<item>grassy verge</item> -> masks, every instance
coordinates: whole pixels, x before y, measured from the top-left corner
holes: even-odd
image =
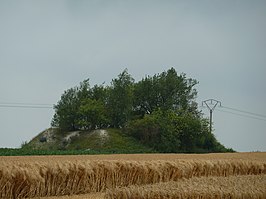
[[[102,149],[94,150],[96,149],[86,150],[36,150],[24,149],[4,148],[0,148],[0,156],[25,156],[44,155],[87,155],[106,154],[126,154],[145,153],[151,153],[155,152],[151,150],[150,151],[146,150],[145,151],[140,149],[138,150],[129,150],[109,149]]]

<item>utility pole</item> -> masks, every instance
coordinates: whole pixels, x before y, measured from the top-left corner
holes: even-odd
[[[219,106],[221,106],[221,102],[214,99],[210,99],[206,100],[202,102],[202,106],[204,106],[204,104],[206,105],[210,112],[210,123],[209,130],[211,134],[212,131],[212,118],[213,112],[216,106],[219,104]]]

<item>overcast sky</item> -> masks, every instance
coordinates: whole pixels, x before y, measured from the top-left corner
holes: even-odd
[[[250,118],[256,116],[222,108],[214,109],[214,134],[221,143],[238,151],[266,151],[266,115],[266,82],[266,0],[191,0],[177,1],[114,0],[110,1],[92,0],[0,0],[0,103],[27,103],[56,104],[64,90],[77,85],[85,79],[90,78],[91,85],[104,83],[108,83],[124,69],[128,68],[129,73],[138,81],[144,76],[162,72],[173,66],[177,72],[183,72],[199,81],[197,102],[212,98],[219,100],[225,106],[262,115],[260,117]],[[53,109],[39,109],[0,107],[0,147],[19,147],[23,141],[28,141],[40,132],[50,127],[50,122],[54,113]],[[208,118],[208,112],[205,107],[204,112]],[[229,111],[235,113],[222,112]]]

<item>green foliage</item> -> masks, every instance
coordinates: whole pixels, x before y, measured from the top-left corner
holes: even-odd
[[[27,141],[23,141],[21,144],[21,148],[23,148],[27,146],[28,142]]]
[[[153,77],[146,77],[139,82],[135,84],[134,89],[134,106],[136,113],[142,116],[145,114],[149,114],[158,109],[159,108],[165,110],[186,110],[192,112],[197,112],[197,108],[194,100],[197,94],[196,90],[193,88],[198,82],[193,79],[187,79],[185,74],[178,75],[174,68],[170,68],[167,72],[164,72],[158,75],[154,75]]]
[[[88,130],[99,128],[103,128],[107,126],[108,125],[108,121],[107,114],[104,104],[100,100],[90,99],[85,99],[81,104],[78,111],[79,118],[78,121],[78,127],[79,129]]]
[[[126,131],[132,136],[139,140],[144,144],[149,146],[160,152],[177,152],[179,148],[180,144],[180,139],[179,141],[177,129],[175,129],[170,114],[168,114],[160,110],[158,110],[149,115],[145,115],[143,119],[139,119],[132,121],[129,122],[127,126]]]
[[[154,153],[155,151],[150,150],[146,150],[142,148],[141,149],[137,149],[137,148],[133,150],[129,149],[101,149],[81,150],[36,150],[28,149],[0,148],[0,156],[34,156],[39,155],[37,156],[44,155],[87,155],[106,154],[127,154],[146,153]]]
[[[141,141],[141,143],[142,143],[151,147],[156,148],[156,146],[158,143],[158,138],[160,130],[160,126],[158,122],[158,121],[154,115],[146,115],[144,118],[135,120],[131,120],[126,127],[126,130],[128,133],[130,135]]]
[[[112,150],[113,149],[117,151],[134,151],[153,152],[151,151],[155,152],[155,151],[148,147],[147,147],[139,142],[139,141],[131,136],[130,136],[119,129],[108,129],[109,136],[109,140],[106,143],[106,147],[104,148]]]
[[[71,88],[64,92],[59,102],[54,106],[55,112],[51,125],[54,127],[58,127],[64,131],[70,131],[78,129],[79,125],[78,126],[79,120],[79,112],[80,106],[82,101],[87,99],[90,95],[88,79],[87,81],[82,82],[79,87],[77,87]]]
[[[184,112],[182,115],[179,111],[178,115],[174,110],[161,111],[163,110],[157,110],[151,114],[145,115],[143,119],[139,119],[129,122],[126,129],[129,135],[133,136],[141,142],[151,147],[160,152],[227,152],[227,149],[218,142],[214,136],[214,135],[209,132],[208,131],[206,120],[196,116],[190,113]]]
[[[59,127],[62,132],[78,130],[90,130],[109,127],[120,128],[126,127],[128,133],[144,144],[156,150],[163,152],[209,152],[226,151],[227,149],[217,141],[213,134],[208,131],[208,123],[197,108],[197,104],[195,100],[197,93],[194,87],[198,83],[195,79],[187,78],[184,73],[178,74],[173,67],[169,70],[153,76],[147,76],[140,81],[135,83],[130,74],[125,70],[113,79],[110,86],[98,85],[90,88],[88,80],[83,81],[78,87],[71,88],[64,92],[59,102],[54,106],[55,110],[55,114],[52,121],[52,126]]]
[[[125,70],[120,74],[119,73],[118,78],[112,80],[112,81],[109,94],[108,107],[109,114],[111,121],[110,126],[119,128],[124,126],[125,123],[130,119],[132,110],[133,88],[134,79],[132,78],[130,74],[128,74],[127,70]]]

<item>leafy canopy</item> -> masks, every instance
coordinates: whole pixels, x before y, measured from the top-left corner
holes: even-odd
[[[136,138],[141,142],[161,152],[191,152],[196,151],[200,152],[217,151],[226,151],[226,149],[217,141],[212,133],[208,131],[208,122],[203,117],[201,113],[198,109],[195,100],[198,93],[194,87],[198,83],[195,79],[187,78],[184,73],[178,74],[174,68],[170,69],[154,76],[147,76],[136,83],[126,69],[115,78],[111,82],[110,86],[98,85],[90,87],[89,80],[82,81],[79,86],[66,90],[61,97],[58,103],[54,106],[55,112],[52,122],[52,126],[59,127],[62,131],[85,130],[89,130],[112,127],[119,128],[124,128],[127,133]]]

